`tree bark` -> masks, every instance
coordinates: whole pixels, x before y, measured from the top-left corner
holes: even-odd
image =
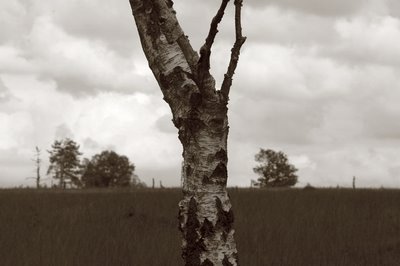
[[[184,198],[179,204],[179,227],[183,235],[182,248],[182,255],[187,266],[214,265],[220,266],[233,265],[238,265],[238,259],[233,227],[233,214],[228,194],[226,189],[227,179],[227,148],[228,126],[227,108],[229,88],[232,82],[232,77],[238,61],[240,47],[246,39],[241,36],[240,17],[236,19],[236,42],[232,50],[231,61],[221,90],[216,90],[214,78],[209,73],[209,59],[211,52],[211,47],[217,32],[217,27],[222,18],[224,10],[229,0],[223,0],[220,8],[211,25],[210,32],[205,44],[200,51],[200,57],[193,49],[183,32],[176,18],[172,0],[129,0],[135,20],[143,49],[152,71],[172,112],[174,125],[179,131],[179,138],[182,144],[184,161],[182,169]],[[240,14],[241,0],[235,0],[236,14]]]

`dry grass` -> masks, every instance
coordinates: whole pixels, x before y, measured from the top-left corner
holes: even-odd
[[[334,190],[295,191],[240,191],[234,194],[233,201],[237,215],[237,238],[243,265],[390,265],[399,265],[400,259],[400,191],[357,190]]]
[[[180,190],[96,191],[70,191],[64,192],[48,190],[1,190],[0,195],[0,265],[120,265],[153,266],[183,265],[180,256],[180,237],[177,227],[177,203],[181,196]],[[235,226],[241,264],[250,266],[281,265],[399,265],[400,257],[400,191],[382,190],[339,190],[333,189],[308,191],[296,190],[261,191],[255,190],[234,190],[230,192],[234,207],[236,219]]]

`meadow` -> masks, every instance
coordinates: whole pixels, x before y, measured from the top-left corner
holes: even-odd
[[[182,194],[179,189],[121,191],[117,190],[25,190],[0,190],[0,265],[117,265],[154,266],[183,265],[180,255],[180,236],[177,227],[177,204]],[[230,194],[234,206],[236,237],[239,253],[240,264],[246,266],[287,265],[400,265],[400,190],[371,190],[325,189],[308,190],[292,189],[281,190],[231,189]]]

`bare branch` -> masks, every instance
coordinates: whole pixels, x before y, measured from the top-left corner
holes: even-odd
[[[227,72],[224,77],[223,84],[222,82],[221,92],[223,96],[227,101],[229,96],[230,88],[232,84],[232,79],[238,63],[240,52],[242,46],[247,38],[242,36],[241,17],[241,9],[243,0],[235,0],[234,5],[235,3],[235,22],[236,36],[236,40],[233,47],[231,51],[231,57]]]
[[[201,47],[200,52],[200,58],[198,64],[198,71],[204,73],[205,71],[207,74],[210,68],[210,62],[211,48],[214,42],[216,35],[218,32],[218,25],[221,21],[224,15],[224,12],[228,3],[231,0],[222,0],[221,5],[216,15],[213,19],[211,23],[209,33],[206,39],[205,44]]]
[[[177,42],[181,49],[190,67],[193,74],[195,74],[197,71],[197,63],[199,59],[199,57],[196,51],[194,51],[191,45],[190,45],[188,37],[185,35],[181,35],[177,40]]]

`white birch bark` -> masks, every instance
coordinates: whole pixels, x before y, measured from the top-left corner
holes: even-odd
[[[213,77],[209,73],[209,58],[213,41],[217,32],[217,26],[223,15],[224,10],[229,0],[222,0],[221,7],[211,25],[210,33],[200,52],[200,57],[192,48],[188,39],[184,34],[177,20],[170,0],[130,0],[131,6],[144,52],[154,75],[158,82],[164,96],[164,100],[169,104],[173,115],[173,122],[179,131],[179,138],[182,144],[184,162],[182,170],[184,199],[179,203],[179,227],[182,233],[182,255],[187,266],[208,265],[224,266],[231,265],[238,265],[237,249],[234,238],[233,219],[233,214],[228,194],[226,189],[227,177],[227,147],[228,127],[227,106],[229,89],[232,82],[232,77],[237,64],[240,48],[246,39],[241,36],[240,15],[241,1],[235,0],[237,19],[236,23],[237,31],[236,42],[232,52],[231,61],[221,90],[217,91]]]

